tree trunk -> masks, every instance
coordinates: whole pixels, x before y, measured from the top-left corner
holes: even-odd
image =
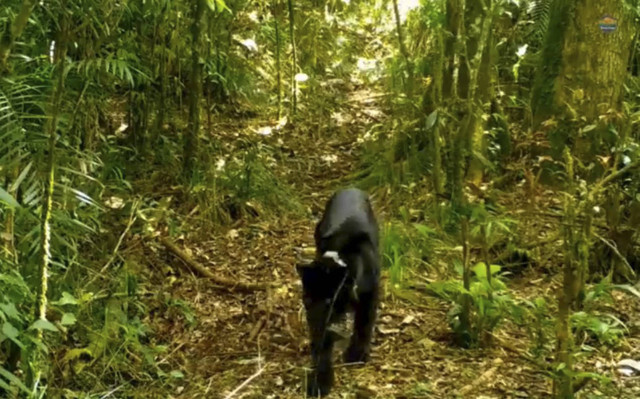
[[[288,4],[289,17],[290,33],[290,38],[292,49],[292,70],[291,74],[292,88],[292,115],[295,115],[297,107],[297,82],[295,78],[297,71],[297,51],[295,41],[295,30],[294,28],[295,24],[294,7],[293,0],[287,0]]]
[[[153,144],[155,144],[160,133],[164,128],[166,108],[166,102],[168,81],[167,76],[167,60],[166,51],[170,44],[170,36],[167,19],[165,15],[163,15],[158,28],[158,35],[160,36],[161,48],[159,63],[159,84],[160,84],[158,100],[156,121],[155,125],[154,140]]]
[[[484,135],[486,122],[479,116],[483,113],[484,107],[492,95],[492,82],[493,60],[492,54],[493,48],[493,12],[491,0],[485,0],[485,9],[481,11],[479,16],[474,23],[474,29],[477,33],[473,52],[466,51],[466,56],[474,57],[473,68],[468,71],[474,75],[469,77],[473,79],[467,92],[460,90],[460,95],[466,94],[471,96],[475,108],[470,123],[469,142],[470,160],[467,175],[468,179],[478,186],[482,183],[484,172],[484,166],[478,155],[485,156],[488,148]],[[469,67],[469,62],[461,63],[461,77],[463,70],[463,64]],[[458,86],[464,88],[465,83],[463,79]]]
[[[36,296],[35,319],[46,319],[49,264],[51,259],[50,238],[51,231],[50,220],[52,211],[55,182],[55,152],[57,140],[57,127],[64,84],[65,73],[64,73],[67,48],[67,40],[66,17],[63,17],[61,28],[57,35],[54,53],[55,73],[55,85],[50,102],[49,117],[45,126],[45,132],[48,137],[47,174],[44,190],[43,203],[41,212],[40,253],[39,278]],[[42,336],[42,330],[38,330],[38,336]]]
[[[15,209],[12,207],[8,207],[5,222],[5,251],[11,260],[18,264],[18,254],[15,247],[15,233],[14,229],[15,225]],[[10,166],[5,181],[5,185],[9,194],[14,198],[17,198],[17,188],[13,186],[19,176],[20,163],[15,164]]]
[[[551,18],[533,90],[532,103],[535,125],[560,112],[573,117],[578,116],[593,120],[610,109],[620,109],[622,97],[622,86],[626,76],[630,50],[633,39],[633,17],[625,10],[625,0],[612,0],[605,2],[594,0],[557,0],[553,2]],[[603,19],[610,15],[610,20]]]
[[[564,37],[568,26],[568,22],[572,15],[574,6],[576,0],[553,0],[550,12],[550,18],[544,43],[540,55],[540,59],[532,90],[532,95],[531,106],[534,119],[533,121],[536,126],[541,122],[550,117],[553,113],[555,109],[554,99],[556,88],[556,80],[560,73],[562,66],[563,47],[565,42]]]
[[[464,293],[461,303],[462,308],[460,318],[460,330],[457,338],[459,346],[468,347],[471,343],[471,337],[470,333],[471,329],[471,319],[470,321],[472,300],[468,293]],[[471,278],[470,256],[469,239],[469,219],[463,216],[461,222],[461,234],[463,251],[462,255],[463,271],[463,286],[467,292],[470,292]]]
[[[482,1],[477,0],[473,1],[467,1],[465,5],[464,16],[464,25],[463,32],[466,42],[466,52],[462,52],[460,56],[460,65],[458,73],[458,82],[457,86],[458,96],[464,99],[468,99],[470,95],[471,70],[469,63],[471,57],[472,59],[478,50],[482,24],[482,18],[485,11],[482,6]]]
[[[276,75],[277,83],[276,81],[277,99],[277,118],[281,119],[282,88],[281,60],[281,52],[280,54],[281,46],[280,28],[279,21],[279,0],[274,0],[272,6],[272,12],[274,20],[275,38],[276,71]]]
[[[404,38],[398,5],[398,0],[393,0],[393,4],[396,26],[396,30],[398,38],[400,52],[404,59],[407,73],[407,77],[405,81],[405,90],[408,96],[411,97],[413,92],[414,77],[413,74],[413,64],[411,60],[410,55],[408,51],[404,42]]]
[[[433,62],[431,72],[431,81],[424,93],[422,99],[422,105],[425,128],[427,133],[432,133],[429,142],[431,147],[430,151],[433,157],[432,162],[431,178],[435,194],[444,194],[444,184],[445,180],[442,168],[442,140],[439,120],[441,116],[439,113],[435,114],[440,106],[442,101],[442,78],[444,67],[444,60],[443,37],[442,33],[438,33],[434,41],[433,52],[429,55]],[[436,118],[432,126],[430,119],[433,117]],[[428,79],[428,76],[423,77]]]
[[[577,0],[574,16],[567,21],[568,26],[565,36],[561,70],[556,83],[557,90],[555,94],[554,104],[562,108],[566,106],[578,111],[579,115],[592,120],[611,109],[619,110],[621,106],[623,84],[626,78],[628,61],[634,33],[632,30],[633,16],[625,10],[625,0]],[[616,20],[608,29],[600,24],[608,22],[602,19],[607,14]]]
[[[454,80],[456,61],[456,45],[462,24],[463,6],[461,0],[446,0],[446,20],[444,48],[444,66],[442,95],[445,100],[451,98],[454,92]]]
[[[200,61],[201,40],[203,19],[206,7],[204,0],[195,0],[192,7],[192,24],[191,28],[192,40],[192,51],[189,102],[189,119],[187,132],[184,144],[183,172],[185,176],[190,176],[194,169],[196,152],[200,127],[200,111],[199,104],[201,96],[202,86],[202,65]]]
[[[592,222],[590,214],[593,204],[590,200],[579,202],[577,185],[575,178],[573,156],[567,146],[563,153],[569,184],[569,194],[566,198],[564,206],[564,221],[563,225],[564,243],[564,259],[563,286],[559,300],[556,336],[556,364],[555,369],[559,371],[554,381],[553,391],[556,398],[574,398],[574,372],[573,368],[574,358],[574,341],[571,329],[571,315],[581,307],[581,302],[584,297],[584,288],[589,259]],[[577,216],[581,215],[586,215],[581,222]]]

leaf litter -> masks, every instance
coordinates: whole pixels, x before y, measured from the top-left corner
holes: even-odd
[[[182,380],[172,396],[178,398],[224,398],[231,394],[237,398],[303,398],[303,383],[310,360],[305,318],[301,298],[301,287],[294,267],[299,260],[300,249],[313,247],[313,230],[324,203],[333,190],[348,183],[345,179],[356,165],[356,155],[363,139],[356,133],[364,130],[361,125],[384,117],[376,106],[378,98],[370,93],[355,93],[350,114],[343,114],[340,122],[348,122],[347,129],[316,138],[312,147],[308,145],[310,132],[303,128],[280,124],[274,129],[266,121],[256,121],[257,128],[248,132],[264,131],[260,140],[269,140],[284,147],[293,155],[280,161],[279,176],[294,185],[298,194],[307,207],[307,215],[296,218],[285,216],[269,220],[239,221],[227,228],[216,231],[191,231],[181,245],[214,273],[240,280],[276,283],[273,289],[248,293],[227,292],[214,287],[204,279],[183,272],[167,286],[167,279],[160,284],[173,296],[187,302],[198,322],[189,325],[179,313],[166,312],[151,317],[160,338],[170,342],[175,351],[171,358],[172,366],[180,370]],[[446,319],[449,305],[434,299],[425,298],[423,307],[386,294],[381,303],[370,363],[358,366],[336,363],[336,384],[328,398],[537,398],[550,396],[551,383],[544,371],[524,350],[531,345],[525,333],[509,325],[495,333],[494,345],[485,349],[461,349],[454,346]],[[524,298],[542,295],[554,299],[560,282],[557,278],[543,278],[531,271],[509,284],[514,294]],[[597,356],[600,368],[616,371],[623,358],[640,359],[640,328],[636,328],[625,343],[627,349],[624,355],[605,350]],[[640,384],[635,380],[620,380],[615,381],[623,398],[640,397]],[[224,130],[228,140],[236,140],[248,130],[243,126],[228,125]],[[549,230],[549,220],[541,218],[530,228],[537,231]],[[625,304],[627,314],[640,314],[640,306]],[[178,260],[165,258],[177,270]],[[341,356],[336,349],[333,356]],[[633,322],[640,326],[637,317]]]

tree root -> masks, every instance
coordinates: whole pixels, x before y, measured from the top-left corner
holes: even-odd
[[[220,287],[232,291],[240,291],[249,292],[265,290],[269,288],[271,284],[245,282],[233,279],[217,276],[206,267],[194,260],[174,243],[166,237],[161,237],[160,242],[171,252],[183,261],[187,265],[189,269],[197,274],[207,278]]]

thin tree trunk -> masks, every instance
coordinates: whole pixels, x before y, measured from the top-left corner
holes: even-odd
[[[18,263],[18,254],[15,247],[14,227],[15,223],[15,210],[11,207],[8,209],[5,221],[5,250],[6,252],[17,265]],[[19,170],[20,164],[16,162],[16,165],[12,166],[6,178],[6,186],[10,195],[15,199],[17,196],[17,189],[11,188],[16,181],[19,175]]]
[[[479,43],[481,34],[482,22],[484,16],[486,12],[483,8],[482,0],[465,1],[464,20],[464,36],[466,36],[466,51],[461,53],[460,58],[460,65],[458,73],[458,80],[457,89],[459,97],[465,99],[470,98],[471,73],[472,73],[467,57],[473,58],[478,50]]]
[[[295,41],[295,24],[294,5],[293,0],[287,0],[288,6],[289,16],[290,34],[290,38],[292,49],[292,70],[291,74],[292,88],[292,115],[295,115],[297,107],[297,82],[295,77],[297,72],[297,51]]]
[[[485,123],[479,116],[485,104],[489,101],[492,90],[491,75],[493,68],[491,53],[493,45],[493,12],[491,0],[479,1],[478,5],[481,9],[479,19],[474,24],[479,25],[473,52],[466,51],[467,56],[473,57],[473,69],[468,71],[473,74],[468,93],[474,105],[468,140],[470,155],[469,167],[467,173],[468,179],[478,186],[482,183],[484,172],[484,166],[477,154],[484,156],[487,148],[484,137]],[[471,64],[465,63],[468,68]]]
[[[12,48],[16,40],[20,37],[28,22],[30,16],[37,2],[36,0],[24,0],[19,11],[10,27],[8,32],[6,32],[4,37],[0,41],[0,65],[4,66],[10,54]]]
[[[212,132],[212,110],[213,84],[211,76],[211,73],[207,73],[206,80],[206,89],[205,93],[206,99],[206,105],[207,127],[207,131],[208,133]],[[210,15],[207,19],[208,40],[207,41],[207,60],[211,59],[212,55],[211,43],[211,39],[213,35],[214,18]]]
[[[215,34],[215,39],[209,38],[214,41],[215,56],[215,60],[217,79],[215,89],[215,99],[220,103],[224,102],[225,96],[224,87],[221,81],[220,82],[220,77],[223,76],[227,69],[223,70],[222,58],[221,53],[221,42],[220,37],[218,33]],[[220,11],[218,8],[217,2],[214,1],[214,13],[216,16],[219,15]],[[231,30],[228,25],[226,30],[227,30],[229,34],[229,40],[231,37]],[[221,19],[211,18],[216,20],[221,21]]]
[[[396,26],[396,30],[398,38],[399,46],[400,51],[404,59],[407,72],[407,78],[405,82],[405,89],[408,96],[411,97],[413,92],[414,76],[413,71],[414,67],[404,41],[404,36],[400,16],[398,5],[398,0],[393,0],[393,5],[395,17]]]
[[[443,82],[442,95],[445,100],[450,99],[454,93],[454,78],[456,66],[456,44],[459,36],[462,23],[463,7],[462,0],[446,0],[446,25],[445,29],[446,35],[444,47],[444,52],[445,64],[443,76]]]
[[[463,286],[468,293],[470,289],[471,274],[470,265],[469,231],[469,220],[465,217],[463,217],[461,223],[462,223],[461,230],[462,236],[463,260]],[[468,346],[470,343],[470,338],[469,334],[471,330],[470,320],[471,308],[471,299],[469,294],[465,293],[462,299],[462,308],[460,318],[460,329],[464,336],[459,336],[459,344],[464,347]]]
[[[279,22],[278,18],[279,18],[279,0],[274,0],[272,7],[272,12],[274,20],[275,38],[276,69],[277,89],[277,118],[280,119],[281,117],[282,90],[281,63],[281,55],[280,51],[281,47],[281,42]]]
[[[489,254],[489,239],[487,230],[486,221],[481,228],[483,240],[482,249],[482,255],[486,270],[487,278],[487,282],[489,287],[488,298],[490,301],[493,299],[493,295],[491,265]]]
[[[56,69],[55,85],[50,104],[49,117],[47,121],[45,131],[48,137],[47,174],[44,193],[41,218],[40,252],[41,256],[39,268],[39,282],[37,288],[35,314],[36,319],[46,319],[49,263],[51,258],[50,237],[51,231],[50,221],[53,203],[53,196],[55,184],[55,152],[57,140],[57,127],[62,95],[64,88],[65,67],[67,36],[66,22],[63,20],[61,30],[57,36],[54,53],[54,61]],[[38,330],[38,336],[42,336],[42,330]]]
[[[564,237],[564,257],[563,286],[559,301],[556,335],[556,361],[559,372],[554,381],[553,390],[555,398],[573,398],[573,336],[571,330],[570,320],[578,295],[581,278],[576,250],[579,245],[579,240],[574,231],[576,220],[576,202],[575,198],[573,158],[569,149],[565,147],[564,154],[567,176],[570,183],[570,195],[566,198],[564,207],[565,221],[563,229]]]
[[[440,194],[444,193],[444,178],[442,170],[442,146],[440,134],[440,129],[439,122],[435,122],[437,123],[433,127],[433,132],[431,140],[433,159],[433,168],[432,173],[433,187],[435,194]]]
[[[169,35],[166,24],[167,22],[166,14],[163,14],[158,25],[158,35],[160,39],[161,50],[159,64],[159,80],[160,86],[159,90],[158,105],[155,127],[155,135],[153,144],[157,143],[157,137],[164,127],[166,108],[166,100],[167,84],[168,84],[166,67],[167,65],[166,50],[169,45]],[[167,8],[163,13],[168,13]]]
[[[190,176],[194,169],[196,152],[200,127],[200,113],[199,104],[201,96],[202,86],[202,66],[200,62],[200,53],[202,29],[202,24],[205,8],[204,0],[195,0],[192,9],[192,17],[193,19],[191,28],[192,38],[192,52],[189,101],[189,116],[188,129],[185,140],[184,147],[184,157],[183,172],[185,176]]]
[[[442,79],[444,64],[444,58],[442,38],[441,33],[436,36],[434,47],[435,49],[433,56],[432,80],[423,97],[423,111],[426,125],[430,115],[438,110],[442,100]],[[444,178],[442,168],[442,156],[441,149],[442,149],[440,125],[438,121],[441,115],[437,115],[435,123],[431,128],[431,136],[430,140],[433,165],[431,175],[433,183],[433,189],[436,194],[442,194],[444,191]],[[426,126],[428,132],[429,126]]]

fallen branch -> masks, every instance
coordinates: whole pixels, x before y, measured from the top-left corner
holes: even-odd
[[[459,395],[464,396],[484,384],[494,382],[496,373],[498,369],[498,366],[495,366],[490,369],[486,371],[472,383],[461,388],[458,392]]]
[[[215,284],[231,291],[255,291],[266,290],[269,286],[269,284],[259,283],[243,282],[238,280],[234,280],[223,277],[217,276],[204,266],[193,259],[182,250],[174,243],[165,237],[161,237],[160,242],[169,250],[178,257],[194,272],[211,280]]]
[[[137,200],[134,200],[131,207],[131,213],[127,224],[124,230],[120,236],[112,252],[112,255],[107,262],[101,269],[99,275],[103,275],[116,258],[118,255],[119,249],[126,235],[129,231],[135,222],[137,218],[136,213],[139,203]]]
[[[266,364],[265,366],[260,368],[258,371],[248,378],[241,384],[225,397],[225,399],[229,399],[236,395],[239,392],[253,380],[259,376],[263,373],[266,367]]]

